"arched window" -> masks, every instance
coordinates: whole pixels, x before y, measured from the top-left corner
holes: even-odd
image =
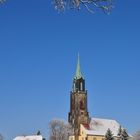
[[[80,102],[80,109],[84,110],[82,109],[84,109],[84,104],[82,100]]]
[[[75,82],[73,85],[73,89],[75,92]]]
[[[83,88],[83,85],[81,81],[80,85],[80,89],[82,92]]]

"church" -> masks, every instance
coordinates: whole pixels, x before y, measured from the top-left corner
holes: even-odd
[[[85,85],[85,80],[81,72],[80,65],[80,59],[78,55],[78,60],[77,64],[76,73],[73,79],[73,86],[72,90],[70,94],[70,111],[68,115],[68,121],[72,126],[74,130],[74,134],[71,136],[69,136],[69,140],[103,140],[105,139],[105,135],[108,129],[110,129],[111,130],[115,140],[119,140],[118,134],[120,126],[122,126],[115,120],[106,119],[98,118],[90,118],[87,105],[87,91]]]

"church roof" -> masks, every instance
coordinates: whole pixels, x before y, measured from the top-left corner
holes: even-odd
[[[31,136],[18,136],[12,140],[42,140],[44,138],[40,135],[33,135]]]
[[[80,57],[78,53],[78,58],[76,71],[75,77],[76,79],[80,79],[83,78],[84,79],[81,72],[80,65]]]
[[[120,125],[116,120],[105,119],[97,118],[92,118],[90,123],[89,125],[89,129],[85,128],[86,130],[86,134],[91,135],[97,135],[104,136],[109,128],[112,132],[114,136],[117,136]]]

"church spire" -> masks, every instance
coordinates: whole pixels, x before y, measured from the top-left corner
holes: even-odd
[[[80,57],[78,52],[78,57],[77,66],[76,70],[75,79],[79,79],[83,78],[84,79],[81,72],[80,65]]]
[[[77,136],[80,136],[80,124],[83,124],[88,125],[90,120],[88,112],[87,103],[87,92],[85,88],[85,80],[83,76],[82,75],[80,67],[80,58],[78,53],[78,59],[77,64],[76,73],[73,79],[73,85],[70,97],[70,107],[69,118],[69,122],[72,126],[74,129],[74,134],[76,137],[74,138],[77,138]]]
[[[75,76],[73,80],[73,91],[77,91],[75,92],[80,91],[85,91],[85,80],[83,76],[82,75],[80,67],[80,58],[78,53],[78,58],[76,72]]]

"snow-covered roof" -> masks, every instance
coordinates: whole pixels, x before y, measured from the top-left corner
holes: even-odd
[[[40,135],[33,135],[31,136],[18,136],[12,140],[42,140],[44,138]]]
[[[105,119],[97,118],[92,118],[89,125],[89,129],[86,129],[85,127],[86,133],[86,134],[91,135],[97,135],[104,136],[109,128],[112,132],[114,136],[117,136],[120,125],[116,120]]]

